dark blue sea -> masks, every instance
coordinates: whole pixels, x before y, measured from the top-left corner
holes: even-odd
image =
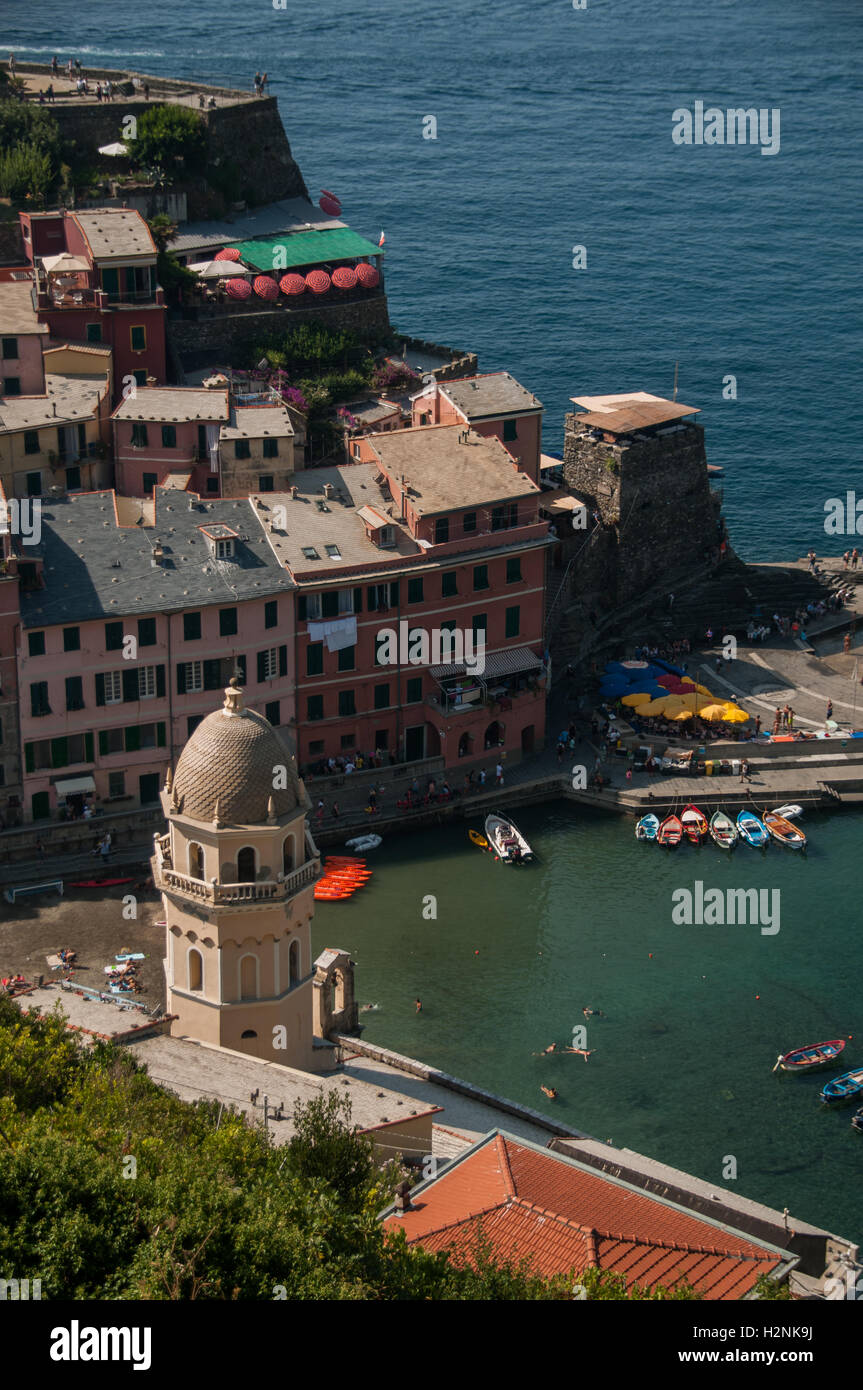
[[[782,559],[846,548],[823,534],[824,500],[863,483],[859,449],[863,423],[860,245],[861,152],[859,80],[863,10],[859,0],[662,0],[587,0],[583,11],[567,0],[444,0],[432,7],[401,0],[370,5],[351,0],[317,0],[276,11],[269,0],[238,6],[223,0],[152,0],[144,6],[118,6],[111,0],[45,0],[36,8],[0,0],[0,55],[43,60],[57,56],[250,88],[255,70],[267,70],[294,151],[313,196],[322,185],[339,193],[349,223],[374,239],[385,229],[391,316],[399,329],[479,352],[481,370],[509,369],[546,404],[546,448],[559,451],[571,395],[634,389],[670,394],[679,362],[679,399],[702,409],[710,460],[725,467],[726,510],[733,542],[746,559]],[[780,152],[766,157],[757,146],[676,146],[672,140],[672,112],[700,100],[708,106],[780,109]],[[573,270],[573,246],[586,247],[587,269]],[[736,378],[737,399],[722,399],[725,378]],[[424,118],[436,120],[436,139],[424,139]]]

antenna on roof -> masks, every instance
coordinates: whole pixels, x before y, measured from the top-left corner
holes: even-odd
[[[676,401],[678,388],[678,373],[679,361],[675,361],[673,395],[671,400]]]

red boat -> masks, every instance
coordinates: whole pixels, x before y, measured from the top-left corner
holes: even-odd
[[[779,1067],[788,1071],[798,1071],[810,1069],[835,1060],[844,1049],[845,1039],[837,1039],[791,1050],[777,1059],[775,1070]]]
[[[683,835],[683,827],[679,818],[674,815],[670,815],[661,822],[657,835],[657,843],[668,846],[675,846],[679,844]]]
[[[684,808],[680,819],[685,833],[690,841],[697,844],[703,840],[708,832],[708,822],[703,812],[695,806],[690,804]]]
[[[135,880],[131,877],[113,877],[115,878],[92,879],[70,882],[69,887],[87,888],[122,885],[130,883]]]

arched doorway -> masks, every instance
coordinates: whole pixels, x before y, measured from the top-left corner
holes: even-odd
[[[195,948],[190,948],[187,959],[188,987],[190,991],[200,992],[203,988],[203,958],[201,952]]]
[[[504,736],[504,728],[500,721],[494,720],[486,729],[484,737],[484,748],[487,750],[498,747],[503,742]]]
[[[471,733],[465,732],[460,737],[458,748],[458,756],[461,758],[470,756],[472,737]]]
[[[193,878],[200,880],[204,880],[204,854],[202,846],[195,842],[190,842],[188,848],[188,857],[189,875]]]
[[[291,944],[289,952],[289,976],[291,985],[298,983],[301,977],[300,962],[300,951],[299,942],[295,940]]]
[[[256,854],[253,847],[243,847],[237,854],[237,882],[254,882],[256,875]]]
[[[240,959],[240,999],[254,999],[258,997],[258,957],[253,954],[247,954]]]
[[[294,865],[294,843],[293,836],[287,836],[283,842],[283,871],[286,876],[293,871]]]

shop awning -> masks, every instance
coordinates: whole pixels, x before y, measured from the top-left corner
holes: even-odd
[[[528,648],[515,648],[498,652],[485,654],[485,669],[481,672],[470,672],[480,674],[484,680],[542,670],[542,659]],[[432,678],[438,680],[453,676],[459,676],[467,673],[469,669],[463,661],[429,668],[429,673]]]
[[[263,239],[240,242],[238,248],[242,261],[262,272],[285,271],[297,266],[311,266],[384,254],[383,249],[346,227],[287,233]]]
[[[58,781],[54,784],[58,797],[64,797],[70,795],[95,792],[95,781],[91,774]]]

